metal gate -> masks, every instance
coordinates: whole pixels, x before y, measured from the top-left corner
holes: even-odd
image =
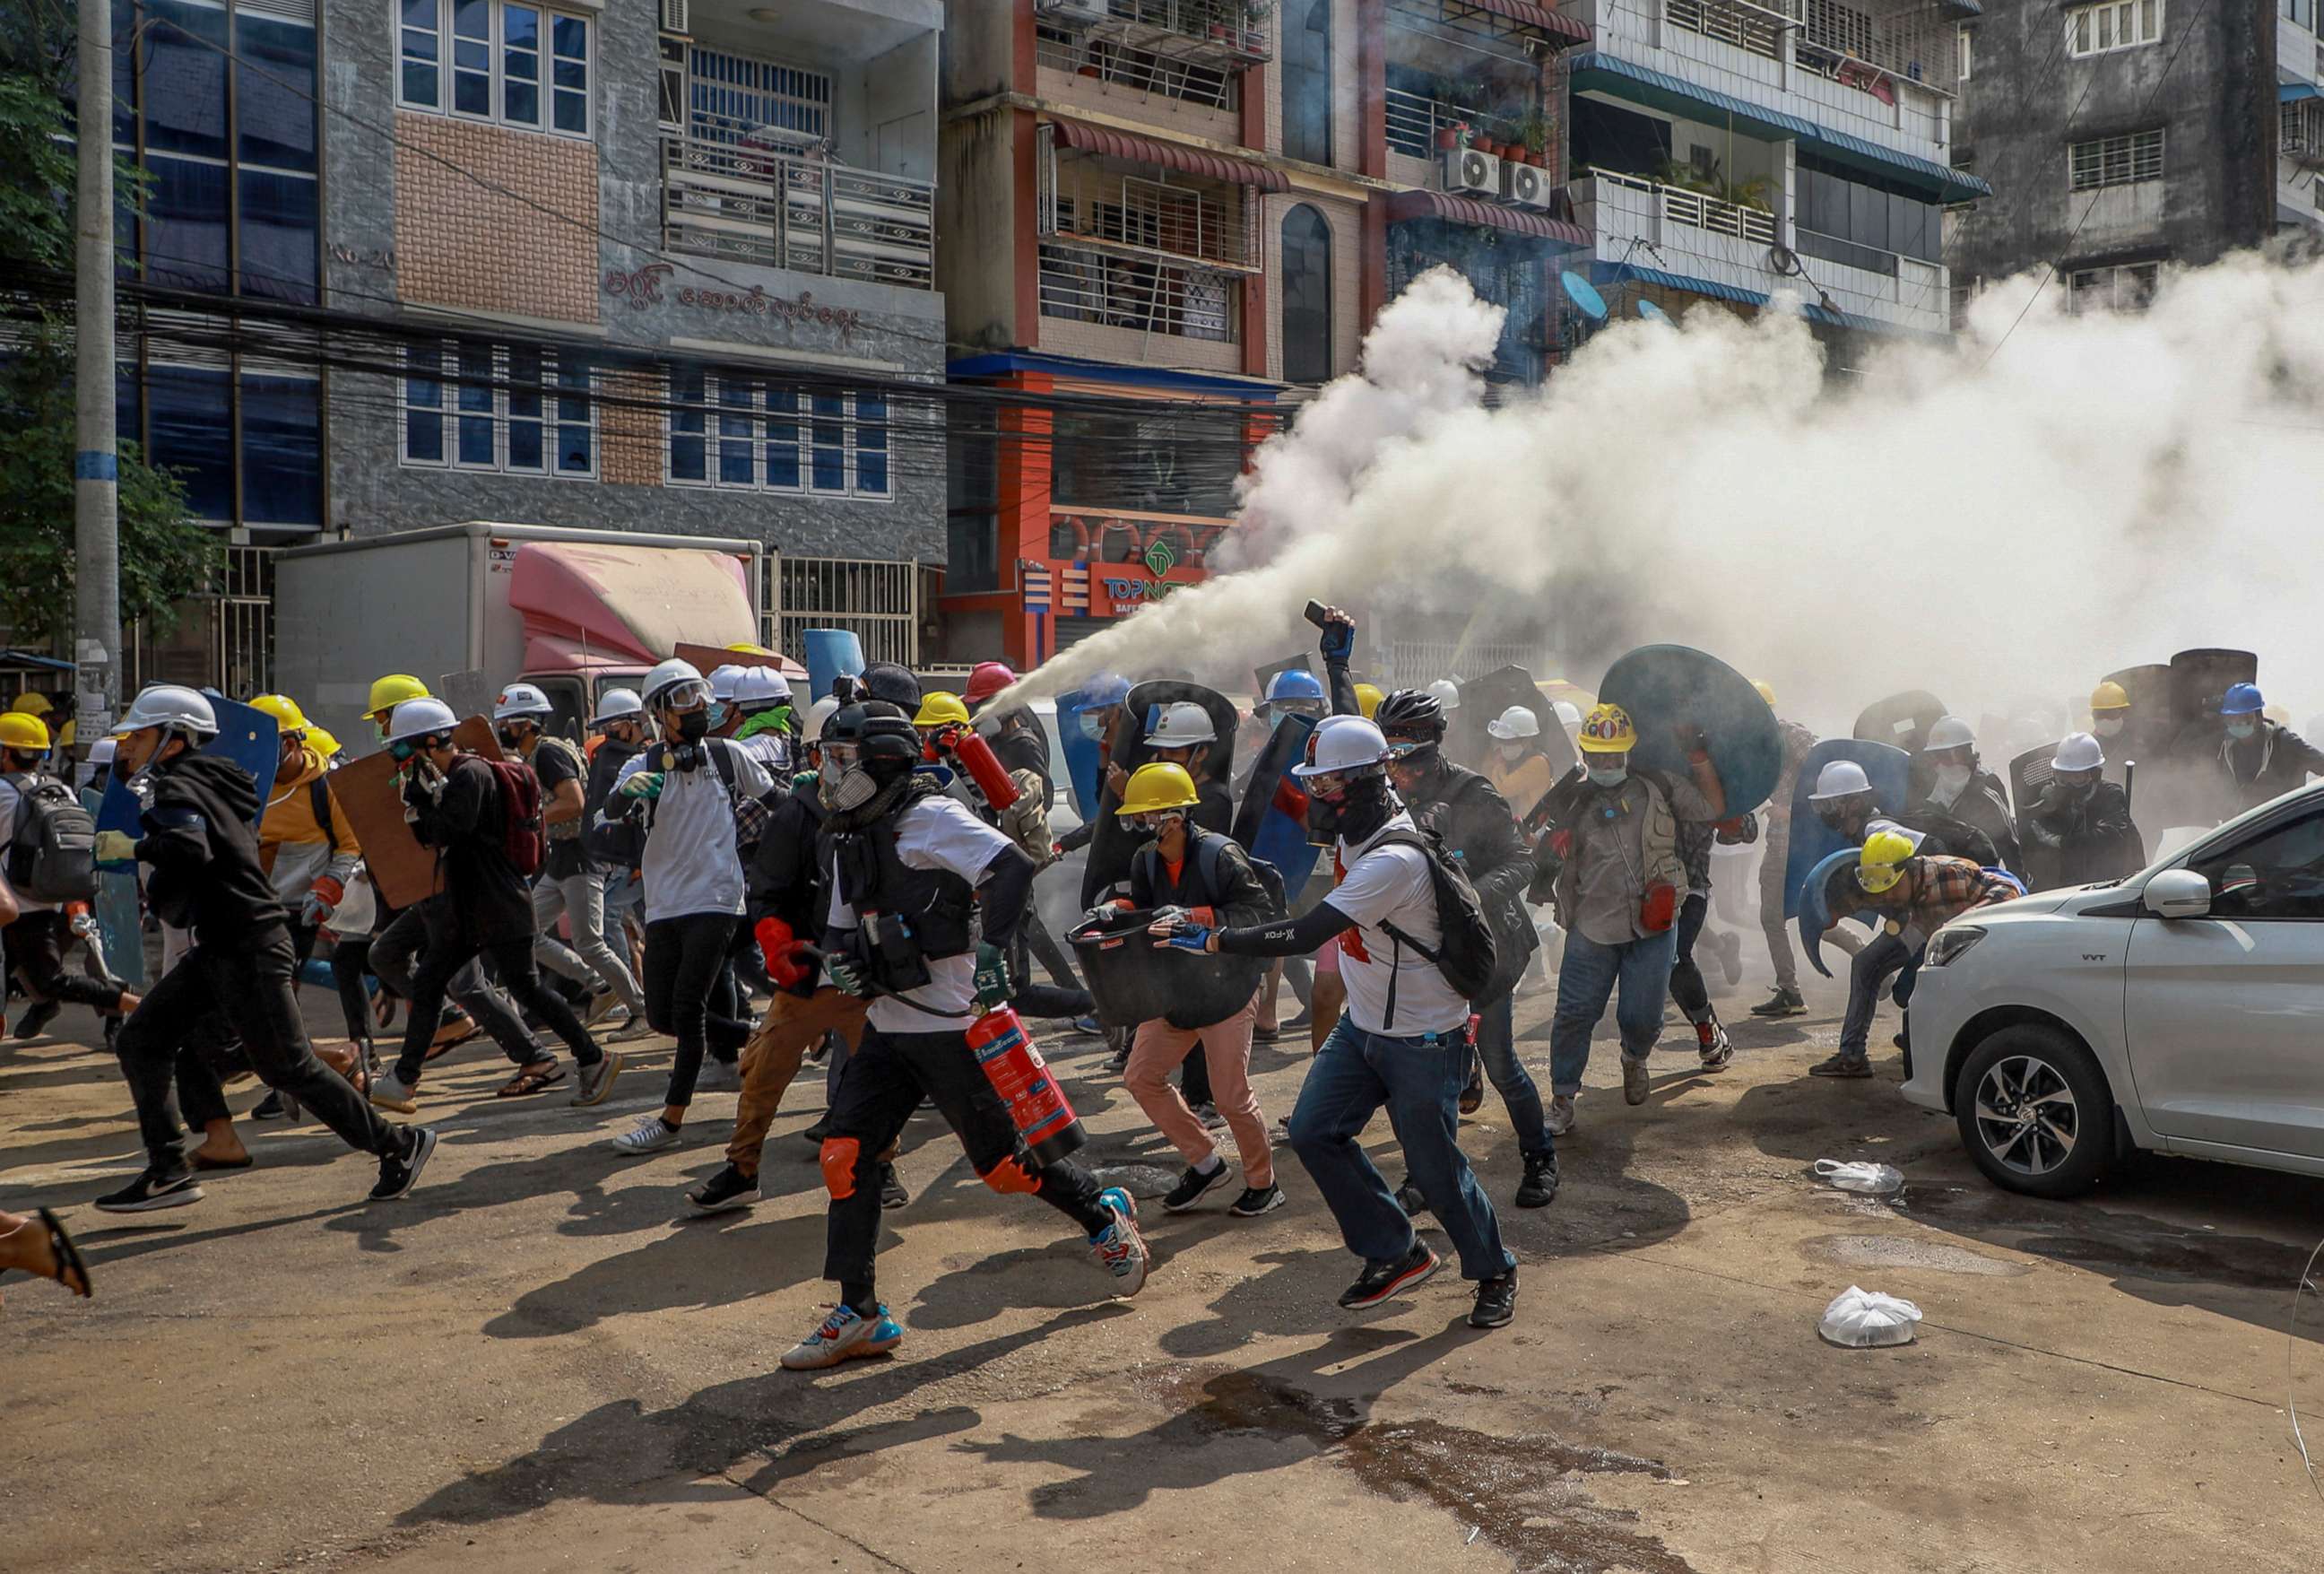
[[[918,669],[924,609],[932,606],[935,571],[912,560],[900,560],[798,557],[770,551],[764,560],[762,643],[795,659],[804,660],[803,634],[809,628],[847,629],[858,634],[867,662],[890,662]]]

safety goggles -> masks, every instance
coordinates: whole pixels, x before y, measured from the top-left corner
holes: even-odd
[[[681,712],[709,705],[713,699],[711,688],[705,680],[686,680],[671,685],[659,691],[653,699],[657,708],[676,712]]]
[[[1326,713],[1321,701],[1304,699],[1286,699],[1268,702],[1267,708],[1272,716],[1301,716],[1319,719]]]
[[[1166,829],[1169,820],[1184,819],[1184,810],[1174,810],[1117,815],[1118,823],[1127,829],[1157,835]]]
[[[854,743],[826,740],[818,745],[821,759],[825,764],[844,769],[856,764],[860,757],[860,745]]]

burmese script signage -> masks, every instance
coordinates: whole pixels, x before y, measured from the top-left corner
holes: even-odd
[[[610,269],[602,276],[601,293],[626,301],[632,310],[642,310],[672,298],[680,308],[772,319],[795,328],[807,323],[837,328],[843,338],[850,338],[863,326],[860,311],[816,303],[811,292],[802,291],[795,299],[779,296],[756,285],[742,291],[682,285],[668,291],[666,282],[675,270],[670,264],[651,264],[633,270]]]

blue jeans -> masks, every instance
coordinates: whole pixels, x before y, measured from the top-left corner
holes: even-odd
[[[1902,939],[1882,931],[1857,954],[1850,964],[1850,990],[1839,1043],[1840,1056],[1856,1059],[1867,1058],[1869,1034],[1882,986],[1893,973],[1897,976],[1891,997],[1900,1008],[1908,1006],[1920,968],[1921,953],[1909,948]]]
[[[1480,1013],[1477,1049],[1487,1076],[1505,1103],[1522,1154],[1527,1158],[1552,1153],[1555,1144],[1545,1124],[1543,1103],[1538,1088],[1514,1050],[1513,1001],[1506,997]]]
[[[1467,1050],[1459,1032],[1410,1038],[1365,1032],[1343,1015],[1314,1058],[1287,1125],[1291,1145],[1333,1213],[1348,1248],[1370,1262],[1393,1262],[1409,1252],[1416,1239],[1413,1227],[1358,1140],[1373,1116],[1385,1104],[1409,1170],[1458,1252],[1463,1278],[1482,1282],[1514,1269],[1516,1260],[1502,1244],[1495,1214],[1457,1143],[1458,1100],[1467,1075]]]
[[[1644,1061],[1658,1037],[1675,953],[1675,932],[1671,931],[1611,946],[1593,942],[1576,931],[1569,930],[1559,972],[1557,1000],[1552,1025],[1552,1093],[1568,1098],[1579,1091],[1589,1058],[1591,1034],[1619,984],[1616,1016],[1624,1060]]]

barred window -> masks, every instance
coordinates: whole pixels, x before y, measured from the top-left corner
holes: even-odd
[[[2150,131],[2070,144],[2070,189],[2077,191],[2163,179],[2163,130],[2157,128]]]
[[[2151,300],[2159,278],[2159,264],[2150,263],[2074,271],[2068,277],[2070,311],[2078,314],[2097,310],[2136,311],[2144,308]]]
[[[595,412],[592,369],[585,357],[529,347],[446,342],[406,347],[400,388],[401,458],[403,465],[587,479],[596,477]]]
[[[890,415],[884,395],[874,392],[807,394],[755,377],[680,369],[669,375],[665,478],[673,485],[819,495],[879,500],[892,495]]]

